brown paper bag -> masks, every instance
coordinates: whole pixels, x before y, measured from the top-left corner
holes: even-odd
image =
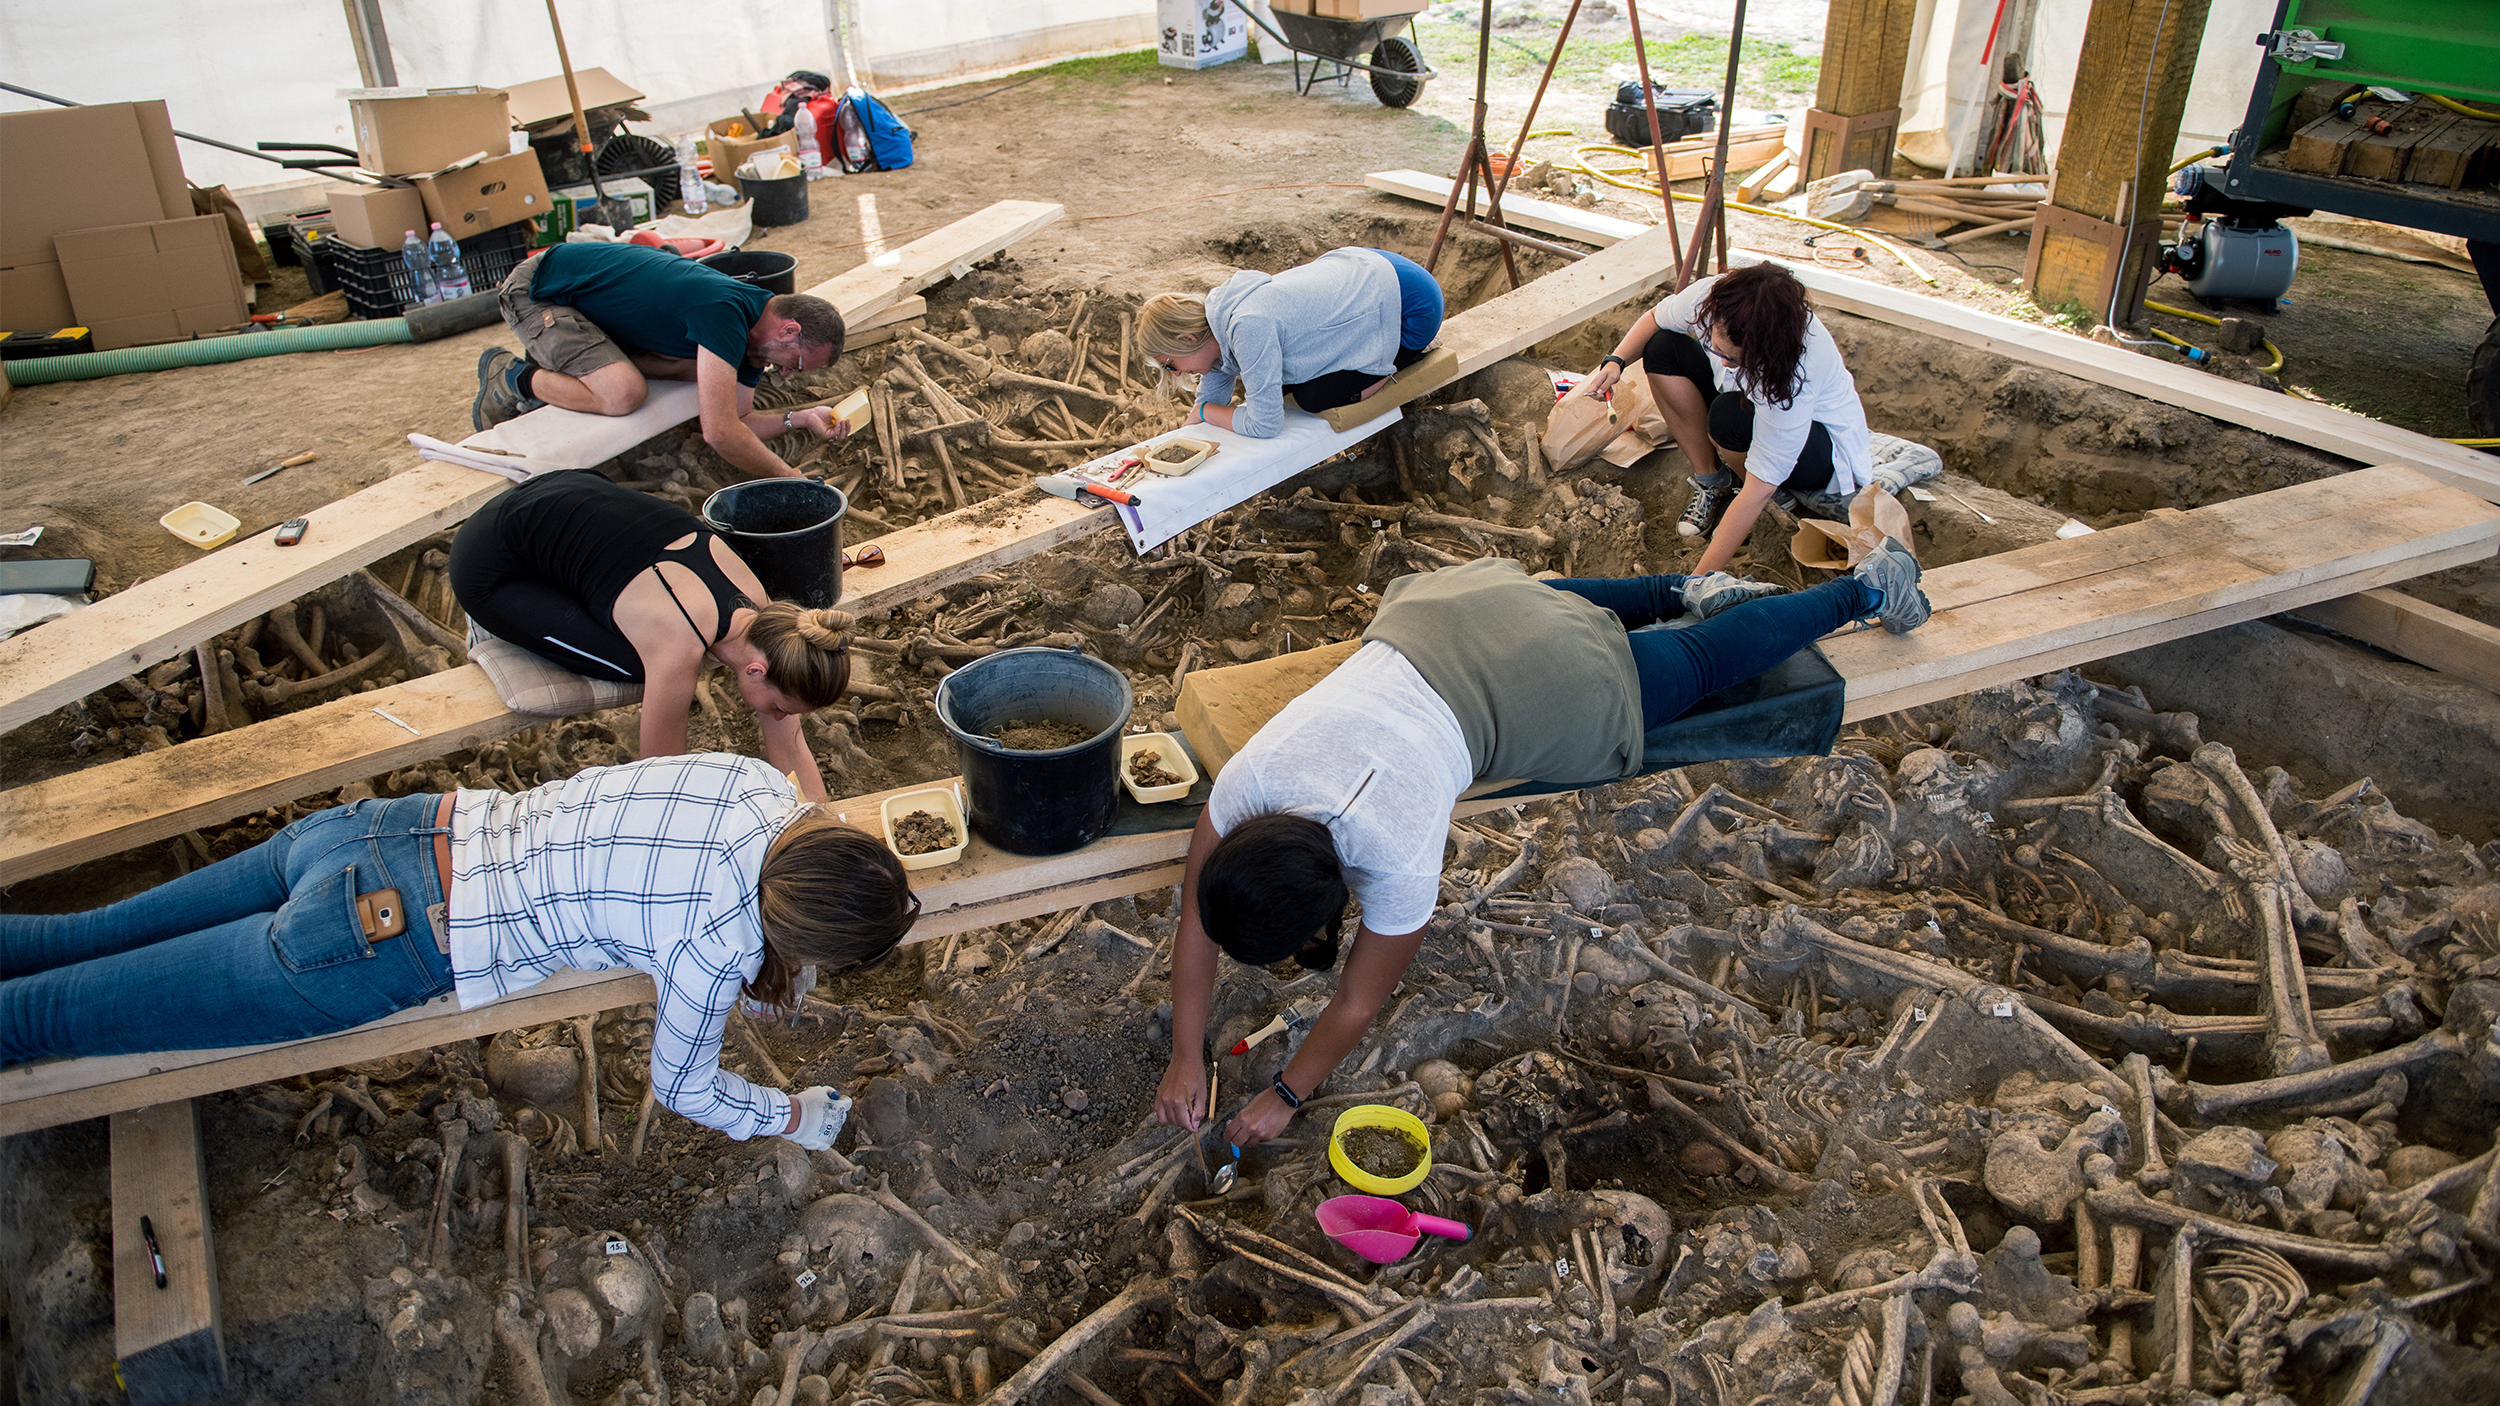
[[[1656,407],[1639,360],[1623,369],[1609,400],[1600,400],[1589,393],[1589,381],[1584,379],[1562,398],[1551,413],[1541,447],[1554,471],[1567,471],[1602,455],[1609,463],[1626,467],[1650,451],[1669,434],[1663,417]]]
[[[1848,525],[1815,518],[1801,518],[1791,545],[1793,559],[1805,566],[1834,571],[1850,569],[1880,547],[1887,536],[1897,540],[1906,548],[1912,545],[1908,515],[1896,497],[1879,485],[1870,485],[1852,500]]]
[[[256,239],[238,204],[225,185],[207,188],[190,187],[190,197],[195,215],[217,214],[223,217],[236,254],[239,272],[244,283],[269,284],[273,277]]]

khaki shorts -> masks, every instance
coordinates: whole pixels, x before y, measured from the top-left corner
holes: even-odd
[[[497,294],[502,314],[522,344],[527,359],[536,366],[579,378],[607,366],[631,360],[629,354],[582,314],[570,306],[539,301],[529,292],[545,251],[526,258],[501,284]]]

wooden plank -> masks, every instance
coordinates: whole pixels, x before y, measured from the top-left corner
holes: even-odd
[[[2158,234],[2158,213],[2209,8],[2209,0],[2092,0],[2049,201],[2042,206],[2026,262],[2025,287],[2043,308],[2080,300],[2099,317],[2108,315],[2110,289],[2117,288],[2126,307],[2113,320],[2126,322],[2153,259],[2152,240],[2119,240],[2101,245],[2071,229],[2053,229],[2053,209]]]
[[[471,665],[308,708],[260,723],[0,792],[0,884],[14,881],[121,851],[488,741],[550,719],[506,709],[481,670]],[[1027,490],[875,539],[887,549],[887,567],[846,572],[846,607],[859,614],[882,610],[1111,524],[1110,512]]]
[[[1769,128],[1760,135],[1748,137],[1732,132],[1729,153],[1730,170],[1742,170],[1770,159],[1784,150],[1784,126]],[[1666,152],[1671,181],[1685,181],[1705,177],[1716,158],[1715,145],[1686,152]],[[1641,149],[1643,173],[1654,180],[1655,164],[1652,151]]]
[[[2407,170],[2407,180],[2457,190],[2479,174],[2478,168],[2484,164],[2484,154],[2500,133],[2500,124],[2461,118],[2424,138],[2415,146]]]
[[[2385,134],[2371,133],[2363,136],[2353,144],[2347,155],[2344,173],[2355,177],[2393,182],[2409,179],[2408,169],[2416,147],[2426,139],[2442,132],[2458,120],[2440,113],[2434,118],[2417,117],[2411,108],[2398,113],[2395,130]]]
[[[1916,25],[1917,0],[1830,0],[1827,10],[1823,49],[1814,108],[1839,116],[1859,116],[1897,107],[1901,101],[1908,51]]]
[[[227,1377],[201,1139],[195,1103],[185,1098],[115,1111],[109,1123],[116,1365],[133,1406],[169,1406],[223,1390]],[[165,1283],[156,1282],[159,1256]]]
[[[1819,308],[1848,312],[2183,408],[2366,464],[2403,463],[2490,501],[2500,502],[2500,463],[2486,454],[2326,405],[2262,390],[2039,326],[1802,263],[1737,249],[1730,263],[1780,262],[1805,283]],[[1505,197],[1504,217],[1521,227],[1604,245],[1652,228],[1547,202]],[[1447,196],[1447,185],[1417,171],[1386,171],[1366,176],[1366,184],[1387,193],[1437,204]],[[1583,218],[1571,224],[1565,211]]]
[[[1823,647],[1849,682],[1848,717],[1862,717],[2197,632],[2488,555],[2500,541],[2500,509],[2392,465],[1934,570],[1925,583],[1941,610],[1925,629],[1902,638],[1871,630],[1834,637]],[[251,1049],[56,1061],[0,1069],[0,1135],[310,1071],[651,999],[649,982],[638,974],[564,972],[524,994],[466,1013],[441,1002],[339,1035]],[[1169,831],[1112,837],[1072,854],[1035,858],[1006,855],[975,838],[963,861],[922,877],[923,916],[907,940],[915,942],[1169,884],[1177,878],[1189,831],[1177,824]],[[891,791],[842,800],[835,808],[856,821],[872,812]],[[1461,815],[1502,804],[1489,798],[1461,802]]]
[[[2298,617],[2371,644],[2458,679],[2500,692],[2500,629],[2397,592],[2373,590],[2305,605],[2294,612]]]
[[[265,535],[238,543],[114,594],[83,610],[0,640],[0,732],[15,728],[136,671],[141,670],[463,519],[511,483],[498,476],[443,463],[426,463],[307,514],[311,522],[302,544],[279,548]]]
[[[6,731],[166,658],[455,523],[511,485],[497,475],[429,461],[312,513],[307,538],[295,548],[278,548],[263,536],[225,548],[200,561],[139,584],[82,611],[0,641],[0,731]],[[873,328],[882,315],[915,293],[1061,217],[1064,206],[1026,201],[1002,201],[895,250],[888,267],[866,264],[805,290],[832,301],[848,320]],[[575,416],[588,432],[600,429],[603,417]],[[640,436],[589,461],[610,458],[648,436]]]
[[[2313,174],[2334,175],[2342,171],[2351,146],[2362,134],[2362,129],[2355,123],[2331,113],[2308,124],[2294,133],[2286,149],[2285,164],[2292,170]]]

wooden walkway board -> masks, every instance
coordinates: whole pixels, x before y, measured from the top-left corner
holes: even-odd
[[[439,462],[426,462],[309,514],[311,525],[302,545],[282,549],[261,537],[218,550],[204,559],[141,583],[82,611],[0,641],[0,733],[10,730],[135,671],[141,670],[462,520],[511,484],[498,476]],[[805,290],[832,301],[847,320],[868,325],[918,291],[1062,217],[1062,205],[1004,200],[893,251],[885,268],[873,261]],[[638,422],[619,444],[599,439],[586,463],[597,463],[631,449],[655,432]],[[554,415],[575,422],[576,438],[616,432],[616,421],[558,411]],[[689,386],[685,414],[693,413]]]
[[[1798,276],[1821,308],[1845,311],[2125,391],[2367,464],[2404,463],[2489,501],[2500,501],[2500,459],[2322,404],[2224,380],[2210,374],[1932,297],[1807,265],[1777,259]],[[1505,196],[1504,218],[1520,227],[1605,246],[1651,228],[1553,203]],[[1373,189],[1437,205],[1447,198],[1448,180],[1410,171],[1375,172],[1364,179]],[[1774,261],[1741,249],[1730,256],[1732,265]]]
[[[2500,629],[2391,590],[2373,590],[2305,606],[2295,612],[2299,617],[2369,643],[2457,679],[2500,693]]]
[[[221,1391],[227,1380],[212,1236],[206,1202],[204,1160],[195,1105],[187,1097],[114,1111],[110,1123],[113,1280],[116,1362],[133,1406],[170,1406]],[[160,1287],[149,1244],[152,1234],[165,1281]]]
[[[306,539],[296,547],[278,547],[265,535],[221,549],[198,561],[140,583],[82,610],[0,641],[0,732],[8,731],[182,651],[460,521],[510,484],[500,477],[446,464],[427,463],[311,512]]]
[[[481,670],[471,665],[337,700],[253,725],[0,792],[0,883],[9,883],[117,852],[491,740],[550,719],[506,709]],[[887,608],[1109,524],[1110,512],[1027,490],[875,539],[887,547],[887,567],[846,572],[846,606],[857,613]]]
[[[1939,613],[1909,637],[1866,630],[1825,641],[1826,654],[1849,680],[1848,716],[1862,717],[2147,645],[2493,554],[2500,541],[2500,509],[2392,465],[1938,569],[1924,583]],[[637,974],[565,972],[520,996],[463,1014],[443,1002],[335,1036],[251,1049],[58,1061],[0,1069],[0,1135],[234,1087],[651,999],[650,983]],[[908,940],[916,942],[1167,885],[1178,878],[1189,831],[1112,837],[1071,854],[1041,858],[1010,856],[974,839],[963,860],[918,883],[924,914]],[[839,801],[835,808],[857,822],[873,814],[890,791]],[[1462,816],[1505,803],[1484,799],[1461,801]]]

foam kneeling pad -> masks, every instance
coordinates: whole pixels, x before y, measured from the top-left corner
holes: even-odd
[[[1392,409],[1444,385],[1457,376],[1460,365],[1456,353],[1446,346],[1436,346],[1419,360],[1396,372],[1380,390],[1368,398],[1319,412],[1330,426],[1341,433],[1380,416]]]
[[[494,636],[471,621],[468,634],[468,656],[487,676],[501,701],[514,711],[534,716],[566,717],[617,707],[638,701],[643,692],[641,684],[595,679],[573,673],[521,647]]]

